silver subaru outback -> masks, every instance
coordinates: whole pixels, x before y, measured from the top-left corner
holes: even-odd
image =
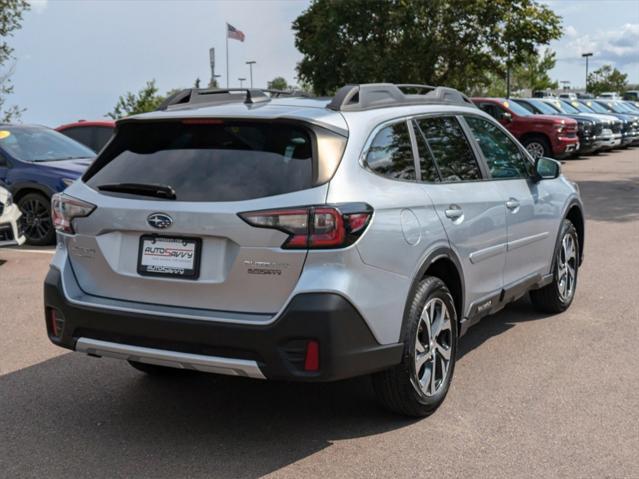
[[[455,89],[420,85],[366,84],[343,86],[332,99],[295,98],[258,90],[185,90],[168,99],[158,111],[120,120],[115,134],[83,177],[53,199],[53,218],[59,241],[45,284],[45,313],[48,336],[54,344],[93,356],[124,359],[144,373],[161,374],[176,368],[263,379],[332,381],[370,373],[380,401],[393,411],[410,416],[427,416],[443,402],[453,376],[458,340],[472,324],[528,293],[535,308],[557,314],[573,302],[584,245],[584,213],[577,187],[561,175],[559,163],[542,157],[534,162],[514,137]]]

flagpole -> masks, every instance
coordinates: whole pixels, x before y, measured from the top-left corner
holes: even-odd
[[[229,88],[229,63],[228,42],[228,24],[227,22],[226,33],[225,31],[226,37],[226,87]]]

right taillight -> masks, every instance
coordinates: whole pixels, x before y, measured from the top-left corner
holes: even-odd
[[[68,234],[76,234],[73,228],[72,219],[79,217],[86,217],[96,208],[95,205],[73,198],[63,193],[58,193],[52,196],[51,205],[51,210],[53,225],[57,231]]]
[[[246,212],[238,215],[251,226],[279,230],[290,235],[282,245],[283,249],[315,249],[342,248],[354,243],[365,230],[369,223],[374,210],[368,204],[353,203],[337,205],[317,206]]]

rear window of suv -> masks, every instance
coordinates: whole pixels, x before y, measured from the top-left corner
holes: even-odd
[[[97,189],[104,184],[137,183],[170,186],[175,192],[177,201],[213,202],[246,200],[298,191],[313,186],[314,152],[312,133],[301,125],[272,122],[247,122],[193,119],[189,120],[123,124],[113,141],[87,173],[85,180],[90,187]],[[127,193],[107,193],[112,195],[130,197]]]

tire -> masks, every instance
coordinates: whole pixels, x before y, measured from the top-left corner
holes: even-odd
[[[552,151],[549,143],[547,139],[542,136],[537,135],[533,135],[526,138],[522,143],[523,145],[531,155],[535,159],[541,156],[548,157],[552,157]]]
[[[553,279],[551,283],[542,288],[530,292],[531,301],[536,310],[546,313],[554,314],[563,312],[571,305],[576,291],[579,265],[579,239],[576,229],[570,220],[564,219],[562,224],[559,242],[553,258]]]
[[[129,360],[128,362],[133,368],[137,370],[145,373],[152,376],[165,377],[175,376],[180,374],[186,372],[185,370],[163,366],[145,363],[134,361]]]
[[[442,404],[448,391],[454,370],[457,349],[458,321],[453,299],[447,287],[438,277],[426,277],[419,284],[411,301],[403,335],[404,351],[401,364],[373,375],[373,386],[380,403],[390,411],[403,415],[414,417],[424,417],[430,415]],[[448,320],[444,322],[436,341],[429,340],[431,325],[440,321],[442,311],[447,314]],[[435,357],[435,380],[431,382],[433,366],[433,353]],[[445,358],[444,354],[448,355],[449,359],[444,373]],[[418,368],[417,357],[422,357]]]
[[[18,200],[17,204],[23,216],[20,218],[27,244],[35,246],[41,246],[54,244],[55,240],[55,231],[51,217],[51,206],[49,198],[39,193],[28,193]]]

